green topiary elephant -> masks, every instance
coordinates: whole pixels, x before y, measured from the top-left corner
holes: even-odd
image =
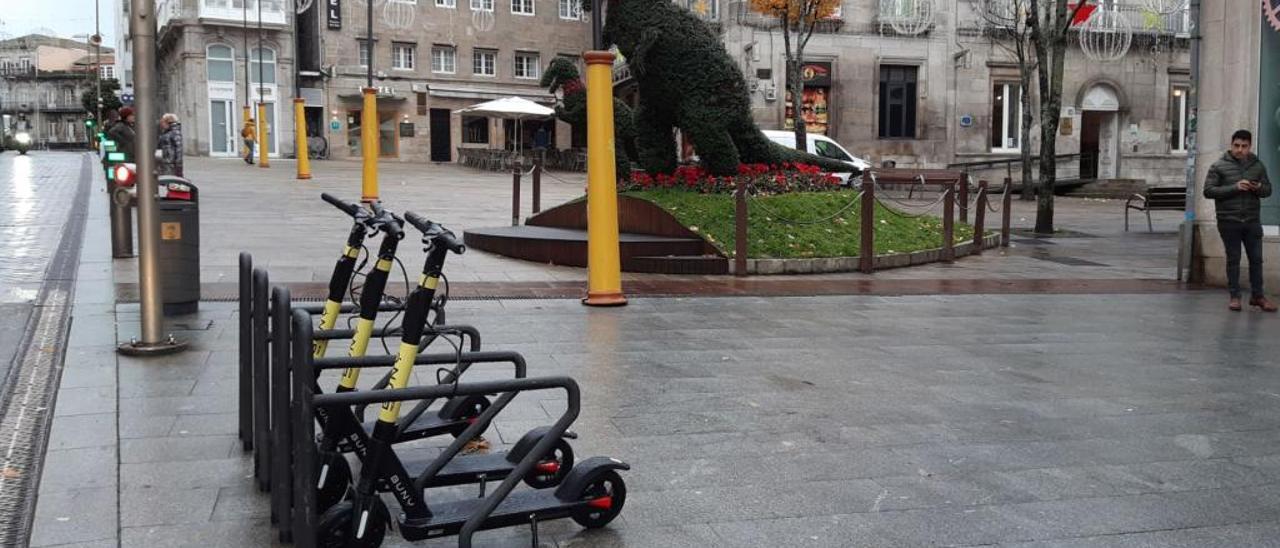
[[[606,43],[616,44],[628,62],[639,89],[639,105],[635,113],[637,147],[641,166],[651,174],[670,174],[676,169],[678,160],[673,128],[679,128],[691,139],[704,167],[713,175],[733,175],[742,163],[778,164],[785,162],[808,163],[833,172],[857,171],[846,164],[790,149],[769,141],[752,119],[749,90],[740,68],[728,54],[716,33],[695,15],[667,0],[609,0],[604,36]]]
[[[568,59],[557,56],[548,66],[543,74],[540,84],[554,94],[558,89],[563,91],[561,104],[557,105],[555,110],[559,119],[573,126],[575,131],[586,131],[587,113],[587,98],[585,86],[581,79],[576,65]],[[632,111],[624,102],[615,98],[613,106],[614,110],[615,156],[617,178],[621,180],[629,179],[631,171],[631,159],[636,157],[634,152],[635,130]]]

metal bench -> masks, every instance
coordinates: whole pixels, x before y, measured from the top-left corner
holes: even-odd
[[[1130,209],[1145,212],[1148,224],[1149,231],[1153,232],[1153,228],[1150,213],[1152,211],[1186,211],[1186,189],[1182,187],[1153,187],[1147,189],[1144,193],[1132,195],[1125,203],[1125,231],[1129,231],[1129,213]]]

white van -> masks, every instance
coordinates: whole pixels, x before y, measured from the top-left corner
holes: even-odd
[[[859,175],[850,181],[851,172],[835,173],[841,179],[843,184],[858,186],[861,181],[861,173],[869,169],[871,165],[868,161],[856,157],[851,154],[835,141],[824,135],[808,133],[807,138],[809,152],[822,157],[847,163],[859,171]],[[771,130],[762,130],[768,139],[787,148],[796,149],[794,131]]]

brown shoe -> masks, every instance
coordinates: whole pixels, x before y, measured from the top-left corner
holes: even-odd
[[[1228,308],[1232,311],[1242,311],[1242,306],[1241,299],[1238,297],[1232,297],[1229,302]]]
[[[1263,311],[1272,313],[1277,312],[1278,308],[1277,305],[1268,300],[1265,296],[1256,296],[1251,298],[1249,302],[1250,306],[1255,306],[1259,308]]]

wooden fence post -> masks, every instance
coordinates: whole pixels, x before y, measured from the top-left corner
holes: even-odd
[[[747,228],[748,218],[748,210],[746,198],[746,184],[739,183],[735,190],[735,201],[736,205],[735,218],[734,274],[738,277],[747,277],[748,232]]]
[[[1001,247],[1009,247],[1010,243],[1011,209],[1012,204],[1011,185],[1011,179],[1006,178],[1003,197],[1002,210],[1001,233]]]
[[[988,205],[988,197],[987,192],[988,183],[985,179],[978,182],[977,197],[975,204],[976,210],[974,216],[973,230],[974,230],[973,246],[972,254],[979,255],[983,253],[985,236],[984,234],[985,226],[985,218]]]
[[[875,183],[873,179],[863,181],[860,209],[860,234],[859,271],[866,274],[874,273],[875,266],[875,250],[874,241]]]
[[[944,262],[953,262],[955,258],[954,241],[954,207],[957,196],[955,192],[955,186],[950,185],[944,190],[943,209],[943,235],[942,258]]]
[[[969,210],[968,201],[969,194],[968,183],[968,177],[962,176],[958,182],[959,186],[958,196],[960,221],[963,223],[967,223]]]

